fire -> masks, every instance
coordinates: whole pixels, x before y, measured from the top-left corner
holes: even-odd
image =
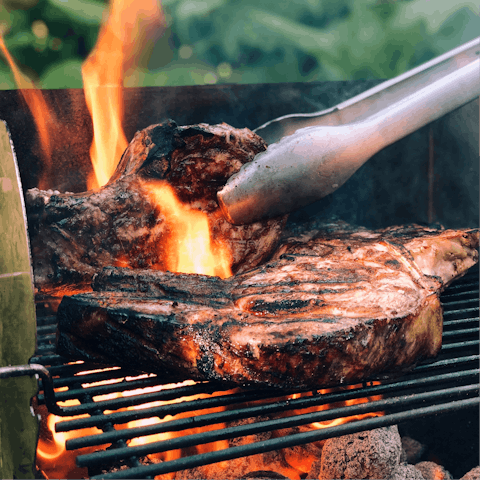
[[[29,78],[23,75],[7,48],[2,35],[0,33],[0,49],[4,56],[14,76],[15,81],[23,98],[31,112],[34,120],[39,137],[40,145],[45,168],[43,177],[39,188],[44,188],[45,179],[47,178],[51,169],[51,162],[52,150],[51,137],[56,127],[57,123],[56,116],[46,101],[42,93]]]
[[[49,434],[45,435],[40,434],[37,446],[37,467],[47,475],[47,478],[83,478],[87,473],[85,469],[80,469],[76,466],[75,459],[79,452],[68,452],[65,446],[65,442],[69,439],[87,435],[94,435],[102,432],[96,428],[91,428],[66,432],[55,432],[55,425],[57,422],[76,418],[81,418],[81,416],[73,417],[60,417],[49,413],[46,420],[46,428],[48,428]],[[79,405],[79,400],[68,400],[64,402],[58,402],[63,406]],[[89,448],[81,449],[81,453],[87,453],[95,451],[99,447],[93,448]],[[106,448],[106,445],[99,448]],[[88,417],[88,415],[83,415],[83,417]]]
[[[124,105],[123,100],[123,79],[128,68],[138,64],[141,54],[141,49],[145,50],[145,46],[157,37],[165,22],[158,0],[131,1],[127,0],[115,0],[110,5],[107,21],[103,24],[95,47],[82,66],[82,72],[86,102],[92,118],[94,135],[90,153],[95,176],[89,179],[88,189],[105,185],[111,177],[122,154],[127,146],[127,142],[122,125]]]
[[[94,175],[87,180],[88,189],[104,186],[111,177],[127,145],[122,123],[124,111],[123,80],[127,71],[141,63],[141,58],[158,37],[163,33],[166,22],[158,0],[144,0],[133,2],[126,0],[113,0],[110,5],[108,15],[100,31],[97,43],[82,67],[85,98],[93,123],[93,140],[90,151]],[[163,185],[153,188],[151,195],[169,224],[170,234],[166,245],[162,245],[162,250],[168,252],[167,268],[174,272],[214,275],[224,278],[231,276],[229,248],[211,238],[207,216],[180,203],[171,189]],[[23,95],[33,114],[39,133],[47,165],[51,165],[51,143],[52,125],[56,120],[40,91],[34,88],[33,83],[24,77],[9,54],[1,37],[0,46],[8,61]],[[128,258],[119,258],[117,266],[128,266]]]
[[[49,414],[48,419],[48,436],[40,435],[37,451],[37,464],[48,478],[83,478],[89,474],[75,466],[75,459],[77,455],[107,448],[109,445],[96,446],[68,452],[65,447],[65,441],[71,438],[102,433],[96,428],[89,428],[64,433],[55,431],[55,423],[72,417],[59,417]],[[314,448],[302,447],[280,450],[274,456],[258,457],[262,468],[275,471],[293,480],[299,480],[309,473],[314,462],[319,459],[322,442],[315,442]],[[187,450],[178,450],[149,454],[148,461],[155,463],[169,461],[187,456],[228,449],[230,443],[226,440],[189,447]],[[146,418],[115,425],[116,429],[131,429],[167,422],[171,420],[224,411],[229,408],[238,408],[242,406],[234,404],[230,407],[221,406],[205,409],[198,412],[189,411],[172,416]],[[213,430],[221,430],[233,425],[225,423],[193,428],[186,431],[166,432],[140,437],[135,437],[127,441],[129,446],[142,445],[187,435],[198,434]],[[136,396],[196,384],[189,380],[178,384],[159,385],[131,390],[119,391],[92,397],[95,403],[115,398]],[[382,398],[378,395],[289,411],[270,416],[274,418],[287,417],[344,406],[370,402]],[[139,410],[171,404],[191,401],[201,398],[209,398],[213,396],[234,394],[237,390],[230,390],[226,392],[215,392],[211,394],[198,394],[186,397],[180,397],[166,401],[157,401],[124,408],[116,411]],[[328,422],[315,423],[299,427],[299,432],[303,432],[345,423],[372,416],[384,415],[381,411],[367,414],[341,418]],[[84,388],[113,383],[121,384],[125,381],[134,381],[152,377],[151,373],[133,377],[117,378],[91,383],[81,383]],[[105,369],[82,371],[75,375],[80,378],[92,373],[118,369],[118,366]],[[241,440],[242,444],[261,441],[261,437],[250,435]],[[293,399],[310,396],[311,392],[287,396],[283,399]],[[222,470],[230,466],[228,460],[211,466]],[[175,478],[175,473],[160,475],[159,480],[171,480]],[[272,431],[272,437],[288,435],[288,430]],[[251,402],[249,406],[260,405],[272,399],[264,399]],[[78,404],[78,400],[63,402],[64,406]],[[322,394],[330,393],[331,389],[318,391]],[[265,458],[270,458],[271,464],[264,464]],[[109,415],[113,411],[105,410],[104,414]],[[353,389],[360,386],[352,386],[346,388]],[[63,387],[56,391],[67,389]]]
[[[164,182],[144,186],[153,202],[159,209],[168,224],[170,232],[165,242],[162,246],[168,270],[179,273],[196,273],[226,278],[232,275],[231,268],[231,256],[227,246],[218,241],[212,241],[207,215],[200,211],[192,209],[178,200],[172,187]]]
[[[96,45],[82,67],[85,98],[92,119],[94,135],[90,153],[94,173],[87,181],[87,188],[91,189],[105,185],[113,173],[120,158],[128,143],[125,136],[122,125],[124,105],[123,92],[123,80],[129,69],[133,69],[145,61],[155,42],[164,33],[166,22],[158,0],[141,0],[134,2],[127,0],[113,0],[110,5],[107,21],[102,25]],[[20,92],[32,113],[39,137],[45,169],[39,188],[49,188],[48,178],[52,168],[52,139],[60,136],[60,124],[41,92],[32,81],[23,75],[8,51],[0,33],[0,49],[9,64]]]
[[[312,426],[319,429],[326,428],[343,424],[352,421],[382,415],[381,413],[377,412],[373,412],[371,413],[355,415],[350,417],[342,418],[338,418],[333,420],[313,423]],[[342,406],[349,406],[356,405],[373,401],[378,401],[383,397],[380,395],[375,395],[377,396],[363,397],[364,398],[346,400],[342,402]],[[324,406],[317,407],[317,411],[321,411],[332,407],[328,405],[322,405]],[[355,389],[360,387],[360,385],[354,385],[346,387],[347,390]],[[323,394],[330,393],[333,389],[324,389],[319,392]],[[380,382],[376,381],[372,381],[372,385],[380,385]]]
[[[107,448],[109,445],[89,447],[74,451],[67,451],[65,443],[68,439],[102,433],[96,427],[66,432],[55,432],[55,426],[56,422],[77,418],[88,417],[87,414],[74,417],[59,417],[49,413],[45,423],[49,433],[40,434],[37,449],[37,467],[49,478],[83,478],[89,475],[86,469],[76,468],[75,459],[77,455],[96,451]],[[123,397],[127,397],[187,386],[194,385],[194,381],[188,380],[181,383],[162,385],[110,393],[93,397],[93,401],[98,402]],[[167,401],[157,401],[119,409],[118,412],[145,409],[224,394],[224,392],[210,394],[199,394],[187,397],[181,397]],[[161,419],[157,417],[134,420],[125,424],[115,425],[116,429],[131,429],[160,423],[193,415],[192,412],[165,417]],[[141,437],[135,437],[128,441],[129,446],[141,445],[164,440],[181,436],[183,432],[167,432]],[[91,383],[82,383],[82,387],[87,388],[95,386],[137,380],[150,377],[152,374],[145,374],[134,377],[124,377]],[[175,450],[149,455],[150,460],[156,462],[168,461],[181,458],[182,450]],[[204,453],[229,447],[226,440],[207,445],[199,446],[199,453]],[[78,372],[76,376],[80,377],[94,373],[118,369],[119,367],[91,370]],[[189,434],[197,433],[214,429],[214,425],[201,428],[194,428],[189,430]],[[80,404],[78,400],[68,400],[59,404],[66,407]],[[225,407],[217,407],[204,410],[201,413],[210,413],[222,411]],[[174,478],[175,474],[166,474],[163,479]],[[61,387],[54,390],[57,392],[66,390],[66,387]],[[109,410],[104,411],[106,415],[113,412]]]

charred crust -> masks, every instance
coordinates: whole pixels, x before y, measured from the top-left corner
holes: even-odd
[[[325,305],[321,300],[303,300],[289,299],[272,302],[268,302],[256,299],[249,307],[248,310],[255,314],[278,314],[282,313],[287,314],[305,310],[307,308]]]
[[[178,134],[178,127],[174,121],[170,120],[167,122],[156,126],[150,130],[148,135],[144,138],[144,143],[148,151],[147,156],[139,168],[139,172],[143,177],[147,177],[159,179],[164,179],[171,168],[171,156],[173,151],[183,145],[183,142],[179,141]]]
[[[210,139],[214,137],[215,135],[205,127],[203,128],[199,125],[197,126],[189,126],[182,128],[179,129],[179,133],[180,137],[184,139],[188,139],[189,137],[193,137],[197,135],[201,135],[202,137],[206,139]]]
[[[400,263],[398,261],[394,259],[390,259],[385,262],[385,264],[391,266],[395,268],[399,268],[400,267]]]
[[[210,354],[204,354],[198,359],[197,363],[197,367],[199,371],[207,377],[211,377],[214,372],[214,360],[212,355]]]

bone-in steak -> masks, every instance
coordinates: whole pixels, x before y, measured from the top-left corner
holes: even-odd
[[[93,275],[105,266],[120,265],[135,268],[153,268],[165,270],[165,255],[162,249],[164,235],[168,236],[169,228],[161,208],[153,203],[148,193],[148,187],[164,180],[171,185],[179,199],[191,208],[207,213],[212,239],[221,239],[228,245],[232,258],[232,272],[244,271],[257,265],[271,254],[277,245],[286,217],[242,226],[233,226],[224,219],[217,204],[216,193],[226,183],[227,179],[267,147],[262,139],[248,129],[237,129],[225,124],[180,126],[170,121],[165,123],[151,126],[137,133],[123,155],[115,172],[108,184],[99,189],[77,194],[62,193],[32,189],[27,192],[26,200],[36,288],[47,292],[57,285],[64,289],[65,285],[88,289]]]
[[[223,280],[214,277],[112,268],[105,269],[94,281],[95,293],[64,297],[58,312],[57,352],[68,357],[122,365],[160,374],[166,379],[227,380],[242,384],[251,383],[297,387],[329,385],[361,381],[379,373],[401,371],[411,368],[420,358],[436,356],[441,346],[442,314],[439,293],[445,285],[461,275],[478,260],[478,230],[436,230],[416,226],[373,231],[337,223],[311,233],[306,239],[293,238],[285,242],[270,262],[248,272]]]

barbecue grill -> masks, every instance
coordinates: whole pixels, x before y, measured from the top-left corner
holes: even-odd
[[[56,316],[44,306],[46,299],[37,297],[37,350],[28,371],[41,377],[38,403],[56,415],[70,418],[57,421],[55,429],[60,432],[97,427],[100,433],[69,439],[65,448],[74,452],[88,446],[99,450],[95,452],[77,454],[77,466],[87,467],[90,478],[152,478],[156,475],[313,442],[336,436],[479,407],[478,267],[474,267],[467,275],[450,286],[441,297],[445,309],[443,347],[436,359],[421,363],[410,373],[393,378],[373,378],[361,385],[342,386],[326,391],[302,391],[262,389],[207,382],[163,386],[156,376],[113,366],[73,363],[55,354]],[[412,222],[439,222],[450,228],[478,225],[478,141],[469,133],[478,131],[478,103],[473,102],[382,151],[366,163],[348,183],[334,194],[292,215],[293,221],[300,222],[316,212],[335,213],[348,222],[373,228]],[[126,90],[127,104],[140,106],[126,119],[125,127],[128,139],[137,130],[170,116],[180,124],[228,122],[234,126],[253,128],[274,117],[293,112],[308,112],[327,108],[378,83],[372,80],[361,82],[315,83],[292,85],[243,85]],[[91,134],[82,91],[52,91],[44,93],[71,121],[66,127],[67,134],[77,127],[79,132],[65,158],[75,155],[79,172],[72,173],[70,164],[59,164],[58,175],[64,179],[62,190],[80,190],[78,178],[85,178]],[[17,92],[0,92],[0,105],[3,117],[10,127],[25,190],[38,185],[41,162],[34,147],[35,130],[34,125]],[[194,453],[175,460],[153,463],[146,456],[179,449],[192,453],[196,445],[309,424],[324,421],[324,427],[206,453]],[[130,440],[159,433],[180,432],[200,426],[213,426],[208,431],[132,446]],[[162,419],[159,424],[116,430],[134,420]],[[375,415],[334,426],[332,420],[367,413]],[[158,401],[164,404],[140,409],[126,409]],[[460,112],[475,112],[470,124]],[[347,401],[367,398],[369,402],[345,405]],[[77,400],[77,405],[63,406],[65,400]],[[109,394],[117,398],[99,399],[95,397]],[[446,191],[455,196],[455,202],[450,202]],[[332,408],[318,410],[327,404]],[[211,409],[223,409],[212,414]]]
[[[123,397],[120,392],[163,385],[154,374],[147,376],[118,367],[71,363],[54,353],[56,321],[53,315],[38,315],[38,352],[31,362],[45,367],[50,375],[42,378],[37,402],[46,404],[56,415],[74,417],[56,422],[56,431],[63,432],[97,426],[101,433],[71,439],[66,442],[66,450],[76,450],[84,447],[111,444],[111,448],[77,456],[77,465],[94,471],[100,467],[106,472],[90,478],[151,478],[156,475],[303,444],[333,437],[399,423],[408,420],[442,414],[476,406],[479,402],[479,298],[478,267],[474,267],[462,278],[445,290],[441,298],[444,308],[443,346],[437,358],[420,363],[412,372],[396,378],[374,378],[362,385],[335,388],[327,393],[316,391],[293,391],[251,388],[232,389],[232,385],[206,382],[189,385],[169,385],[158,391]],[[142,464],[142,458],[148,455],[206,443],[308,424],[327,421],[324,428],[196,455],[160,463]],[[215,425],[253,417],[253,423],[215,429],[199,434],[188,434],[167,440],[133,446],[128,445],[129,440],[159,433],[174,432],[207,425]],[[135,420],[153,418],[163,419],[162,423],[116,431],[115,426]],[[340,425],[328,426],[328,421],[341,417],[347,417],[379,411],[378,416],[356,420]],[[158,401],[165,402],[182,398],[180,402],[137,410],[117,411],[124,408]],[[379,396],[366,403],[346,406],[336,406],[341,401]],[[117,393],[121,396],[109,400],[93,401],[94,396]],[[306,413],[306,409],[332,403],[328,410]],[[79,405],[63,407],[58,403],[77,398]],[[221,406],[227,409],[217,413],[202,413],[207,409]],[[130,467],[108,473],[109,467],[119,464]],[[113,384],[89,386],[104,380],[116,380]],[[180,413],[188,416],[178,419],[164,419]],[[67,388],[52,395],[53,389]],[[272,420],[265,420],[263,416],[272,414]],[[203,393],[205,398],[194,398]]]

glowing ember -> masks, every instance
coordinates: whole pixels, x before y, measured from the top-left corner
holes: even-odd
[[[51,158],[52,150],[51,139],[54,129],[57,124],[56,118],[52,110],[47,103],[43,95],[41,90],[37,89],[34,83],[28,78],[23,75],[7,48],[1,33],[0,35],[0,49],[7,61],[21,94],[32,114],[39,137],[41,150],[45,168],[43,178],[39,185],[39,188],[46,188],[45,181],[51,168]]]
[[[154,0],[144,0],[133,2],[126,0],[117,0],[111,3],[107,21],[102,27],[95,47],[82,67],[82,72],[86,102],[92,118],[94,135],[90,153],[94,171],[94,177],[89,179],[88,189],[105,185],[112,175],[121,156],[128,144],[122,127],[123,109],[123,79],[127,69],[138,63],[140,53],[138,50],[157,37],[165,21],[158,2]]]
[[[232,275],[230,254],[227,246],[211,238],[207,215],[200,211],[194,210],[183,204],[178,200],[172,187],[163,181],[153,185],[145,186],[152,200],[158,207],[169,226],[170,234],[162,246],[168,270],[179,273],[193,273],[218,276],[223,279]]]

